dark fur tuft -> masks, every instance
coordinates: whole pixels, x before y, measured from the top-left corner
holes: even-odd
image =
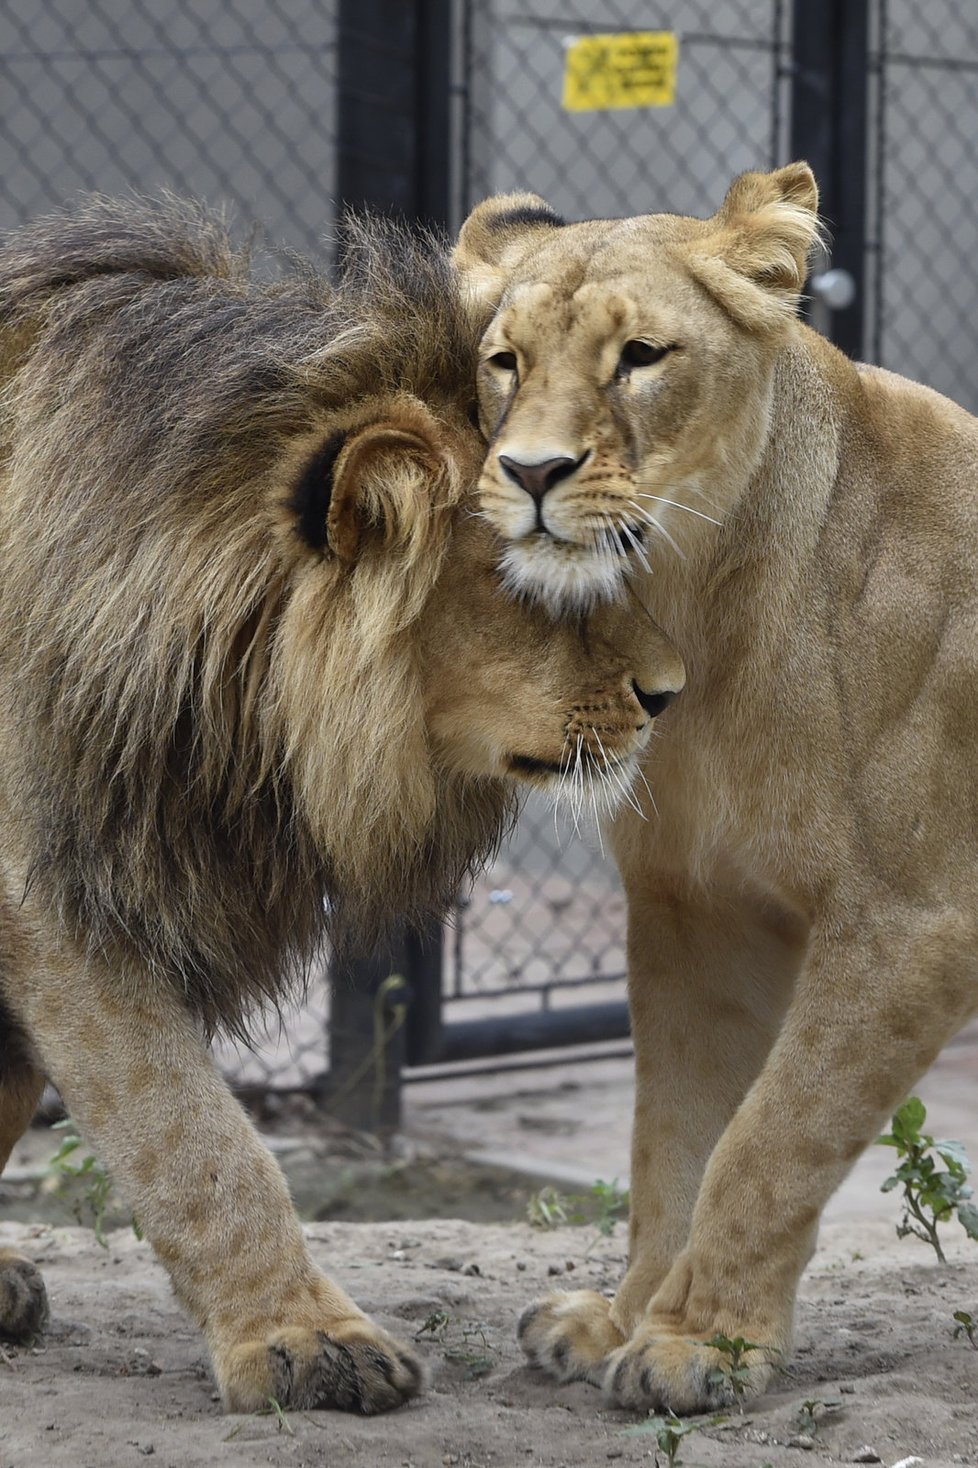
[[[525,205],[501,210],[497,213],[487,214],[486,227],[491,232],[502,232],[521,227],[547,226],[557,228],[565,226],[566,220],[555,211],[546,206],[535,206]]]

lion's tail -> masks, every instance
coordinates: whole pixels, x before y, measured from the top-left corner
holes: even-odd
[[[163,280],[197,277],[235,278],[241,274],[244,262],[232,247],[227,221],[222,213],[167,195],[158,200],[136,198],[114,199],[92,194],[79,207],[50,214],[7,236],[0,246],[0,329],[24,326],[57,293],[100,276],[128,274]]]

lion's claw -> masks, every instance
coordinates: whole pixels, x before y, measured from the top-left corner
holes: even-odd
[[[281,1329],[267,1340],[235,1348],[220,1375],[225,1406],[231,1411],[253,1411],[267,1406],[271,1399],[287,1410],[333,1408],[371,1416],[397,1407],[416,1395],[424,1385],[424,1369],[419,1359],[405,1346],[367,1321],[358,1329],[330,1332],[296,1328]]]
[[[550,1294],[526,1309],[519,1322],[518,1338],[529,1361],[560,1381],[588,1380],[599,1385],[604,1375],[607,1357],[624,1339],[610,1320],[610,1301],[594,1291],[578,1290]]]
[[[42,1276],[32,1261],[21,1255],[4,1252],[0,1260],[0,1337],[16,1341],[28,1341],[42,1332],[49,1315],[47,1296]]]
[[[730,1408],[756,1396],[767,1386],[772,1369],[761,1353],[739,1372],[735,1385],[728,1363],[721,1352],[698,1341],[667,1333],[653,1334],[644,1329],[641,1336],[633,1339],[612,1354],[608,1361],[603,1385],[617,1406],[638,1411],[664,1409],[681,1416]]]

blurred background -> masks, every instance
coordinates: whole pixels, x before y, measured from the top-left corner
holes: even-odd
[[[809,282],[811,321],[849,353],[920,379],[978,411],[978,2],[970,0],[655,0],[449,0],[1,0],[0,228],[9,229],[92,188],[112,194],[165,188],[232,206],[243,234],[260,221],[270,242],[331,258],[342,204],[367,205],[454,231],[474,202],[499,190],[535,189],[569,219],[664,210],[709,215],[736,173],[807,157],[818,175],[833,246]],[[547,1146],[552,1154],[578,1064],[595,1058],[589,1105],[595,1131],[606,1123],[594,1084],[629,1049],[624,990],[624,905],[614,873],[597,846],[562,831],[547,808],[530,802],[513,837],[443,930],[405,936],[403,952],[316,980],[304,1005],[252,1055],[223,1048],[219,1060],[240,1091],[270,1117],[281,1099],[307,1097],[357,1128],[395,1129],[407,1104],[465,1140],[457,1076],[490,1078],[486,1110],[529,1082],[507,1079],[510,1069],[538,1068],[540,1095],[556,1095]],[[518,1152],[534,1126],[513,1124],[507,1145]],[[545,1099],[525,1110],[547,1132]],[[613,1085],[607,1107],[629,1112]]]

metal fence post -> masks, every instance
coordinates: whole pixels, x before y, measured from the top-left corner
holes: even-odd
[[[830,293],[823,298],[825,332],[842,350],[859,359],[864,353],[867,168],[867,89],[869,34],[869,0],[793,0],[793,45],[794,61],[791,108],[791,151],[794,158],[806,158],[815,171],[821,192],[821,212],[832,232],[831,270],[847,272],[853,288],[849,303],[833,305]],[[837,302],[846,302],[848,283],[837,277]]]
[[[451,187],[450,86],[453,0],[340,0],[338,28],[338,190],[343,206],[364,207],[431,224],[447,225]],[[325,1107],[351,1125],[370,1130],[394,1130],[400,1122],[400,1070],[404,1059],[406,1030],[402,1020],[410,989],[390,986],[393,972],[405,976],[406,960],[417,946],[410,934],[385,953],[361,955],[331,967],[331,1066],[323,1096]],[[426,994],[428,1010],[441,997]]]

